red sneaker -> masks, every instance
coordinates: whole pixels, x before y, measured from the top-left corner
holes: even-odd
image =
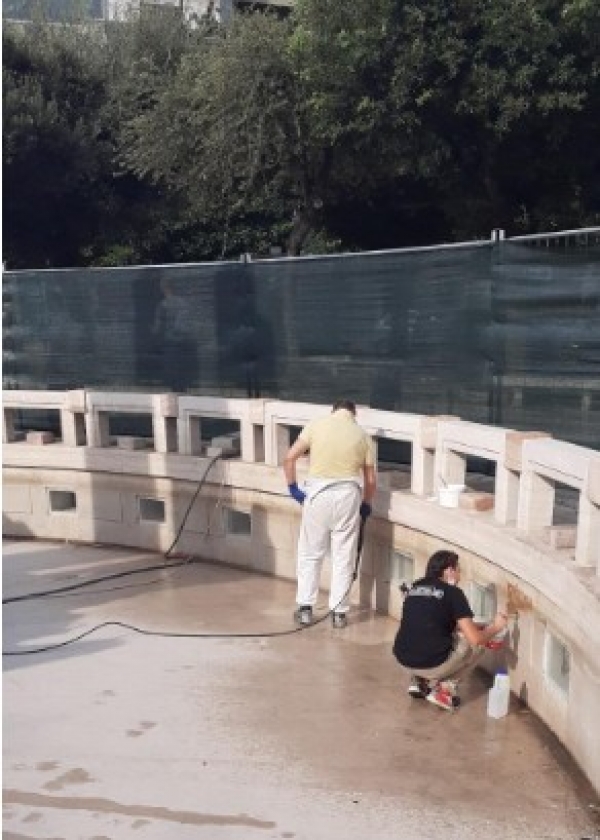
[[[426,700],[439,707],[446,710],[452,711],[460,705],[460,700],[455,694],[448,682],[440,682],[434,687],[426,697]]]

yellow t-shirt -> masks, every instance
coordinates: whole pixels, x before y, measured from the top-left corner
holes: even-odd
[[[339,409],[328,416],[309,422],[298,437],[310,447],[309,477],[339,479],[360,477],[363,466],[375,466],[375,451],[372,439],[357,423],[353,414],[345,409]]]

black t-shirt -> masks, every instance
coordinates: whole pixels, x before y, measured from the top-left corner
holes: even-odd
[[[415,582],[408,593],[404,603],[401,623],[394,642],[393,651],[396,658],[404,666],[410,668],[431,668],[436,667],[446,661],[452,649],[453,639],[457,621],[462,618],[472,618],[473,614],[466,597],[461,589],[434,578],[424,578]]]

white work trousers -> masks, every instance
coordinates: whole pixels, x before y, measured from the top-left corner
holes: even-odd
[[[351,584],[355,566],[359,526],[359,510],[362,494],[360,486],[352,481],[345,481],[314,488],[308,487],[304,504],[298,546],[297,571],[297,604],[312,606],[316,605],[322,564],[325,555],[330,552],[332,568],[329,602],[329,609],[345,613],[348,609],[347,597]]]

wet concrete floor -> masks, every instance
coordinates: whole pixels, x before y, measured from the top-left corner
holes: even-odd
[[[408,679],[390,654],[397,622],[364,610],[353,610],[349,627],[334,631],[327,621],[300,632],[271,637],[266,634],[292,630],[294,584],[204,562],[112,579],[63,594],[4,604],[4,652],[52,646],[81,635],[80,640],[40,654],[4,657],[3,837],[8,840],[267,840],[443,840],[600,840],[600,803],[565,752],[535,716],[514,701],[509,716],[497,722],[485,716],[489,676],[476,671],[464,685],[461,711],[449,713],[407,696]],[[164,563],[162,556],[129,550],[23,541],[5,541],[3,598],[76,584],[100,576]],[[172,636],[147,636],[124,625]]]

